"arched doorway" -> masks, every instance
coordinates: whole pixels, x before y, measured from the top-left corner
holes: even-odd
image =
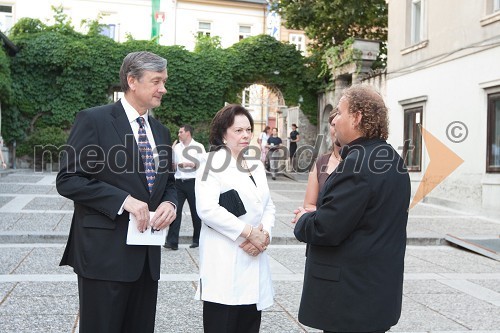
[[[249,110],[253,118],[255,127],[254,132],[254,137],[252,141],[255,145],[259,133],[263,131],[266,125],[278,128],[278,132],[284,134],[281,139],[286,139],[286,132],[281,131],[287,127],[282,120],[282,109],[286,108],[285,102],[282,93],[279,89],[259,84],[253,84],[243,89],[240,97],[242,105]]]

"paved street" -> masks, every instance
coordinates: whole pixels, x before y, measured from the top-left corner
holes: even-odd
[[[78,327],[78,302],[76,277],[71,268],[58,266],[69,229],[72,212],[72,202],[59,196],[55,188],[55,173],[37,173],[21,170],[14,172],[0,174],[0,332],[76,332]],[[457,236],[498,238],[500,234],[500,218],[479,212],[461,211],[421,202],[410,212],[404,286],[403,314],[399,322],[390,332],[500,332],[500,262],[464,249],[451,246],[443,239],[449,233]],[[290,222],[292,210],[301,204],[306,186],[305,176],[297,182],[279,175],[276,181],[269,180],[273,199],[277,207],[277,216],[273,243],[268,250],[271,257],[273,277],[276,294],[274,307],[263,313],[262,332],[320,332],[298,323],[297,318],[305,261],[304,254],[305,246],[294,239]],[[157,312],[156,332],[202,332],[202,303],[193,299],[196,285],[198,266],[198,249],[190,249],[191,222],[186,204],[181,231],[181,243],[179,251],[162,249],[162,263]]]

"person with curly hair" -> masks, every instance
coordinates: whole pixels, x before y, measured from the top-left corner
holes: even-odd
[[[386,141],[388,134],[387,108],[381,96],[372,87],[365,85],[355,85],[345,90],[338,104],[337,114],[332,121],[336,139],[341,145],[341,162],[327,179],[318,197],[315,209],[299,208],[294,233],[297,239],[308,244],[303,289],[298,318],[302,324],[329,332],[385,332],[398,322],[401,312],[406,233],[410,195],[410,181],[403,159]]]

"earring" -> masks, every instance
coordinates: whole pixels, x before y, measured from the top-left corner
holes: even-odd
[[[225,139],[223,139],[223,144],[226,145],[227,144],[227,140]]]

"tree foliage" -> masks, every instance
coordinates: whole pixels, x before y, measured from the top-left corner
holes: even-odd
[[[168,72],[167,93],[160,106],[154,110],[155,116],[175,133],[180,125],[189,123],[195,126],[198,137],[204,137],[213,116],[226,102],[238,103],[238,95],[244,87],[257,83],[279,89],[290,106],[296,105],[300,95],[304,98],[303,108],[314,124],[316,117],[316,92],[318,85],[311,78],[315,77],[312,68],[307,66],[307,62],[294,47],[264,35],[245,39],[227,49],[222,49],[216,39],[200,40],[194,53],[179,46],[161,46],[153,41],[135,40],[131,38],[121,44],[99,34],[99,21],[88,21],[88,34],[77,33],[63,14],[59,12],[54,25],[48,26],[35,19],[22,19],[13,28],[10,37],[19,48],[19,52],[9,60],[11,97],[5,102],[2,95],[2,133],[6,142],[32,142],[28,140],[38,129],[56,127],[69,130],[78,111],[94,106],[111,103],[113,92],[119,91],[119,69],[123,59],[129,52],[147,50],[168,59]],[[2,71],[3,58],[0,51],[0,71]]]
[[[1,47],[0,50],[0,101],[8,101],[11,95],[11,77],[10,72],[9,59],[7,55]]]
[[[387,37],[388,13],[386,0],[373,0],[369,1],[349,0],[273,0],[273,8],[278,11],[282,18],[286,21],[285,25],[289,28],[304,30],[307,35],[311,40],[312,44],[312,49],[321,53],[331,47],[343,43],[348,37],[371,39],[385,41]]]

